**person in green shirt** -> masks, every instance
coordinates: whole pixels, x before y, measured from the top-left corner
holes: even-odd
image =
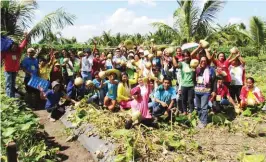
[[[183,62],[177,62],[177,61],[173,55],[173,65],[181,70],[181,86],[182,104],[182,109],[180,109],[185,116],[188,113],[187,108],[188,104],[189,106],[189,113],[193,113],[192,112],[194,109],[194,100],[195,92],[194,94],[195,76],[195,70],[190,67],[190,62],[191,60],[189,51],[184,51],[184,58]]]

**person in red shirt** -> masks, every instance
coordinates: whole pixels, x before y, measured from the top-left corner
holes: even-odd
[[[25,38],[19,46],[17,43],[13,43],[8,51],[2,52],[1,55],[1,64],[4,60],[5,77],[6,85],[6,92],[7,96],[11,97],[15,97],[15,87],[17,72],[19,71],[20,67],[20,60],[23,49],[26,47],[28,37],[26,32],[24,35]]]
[[[233,59],[232,57],[232,53],[226,60],[226,57],[224,53],[222,52],[221,52],[217,55],[217,59],[213,57],[212,56],[212,60],[215,66],[217,67],[216,72],[217,75],[221,75],[224,76],[224,84],[228,87],[229,87],[231,80],[231,76],[229,71],[229,67],[232,61],[233,61],[240,56],[238,55],[240,54],[236,55]],[[216,52],[213,53],[216,54]]]
[[[93,60],[92,70],[92,74],[93,76],[92,77],[94,78],[94,72],[104,70],[105,60],[101,59],[99,54],[98,52],[95,56],[95,58]]]
[[[176,56],[175,57],[178,62],[182,62],[184,58],[184,54],[183,56],[181,47],[178,47],[176,50]]]
[[[237,105],[236,104],[230,95],[228,88],[224,84],[224,77],[220,75],[219,74],[216,78],[216,83],[214,85],[213,92],[212,92],[210,101],[211,101],[213,106],[212,107],[214,112],[218,112],[222,110],[224,105],[229,105],[231,103],[236,109]]]

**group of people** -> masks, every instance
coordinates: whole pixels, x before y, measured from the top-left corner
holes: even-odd
[[[200,120],[197,127],[204,128],[207,124],[207,119],[209,111],[216,113],[222,111],[224,106],[232,104],[236,111],[241,111],[247,106],[255,106],[259,104],[263,104],[265,100],[262,93],[259,88],[254,85],[255,81],[252,77],[245,78],[245,62],[238,50],[232,51],[227,59],[223,52],[217,53],[215,51],[211,54],[209,50],[200,45],[190,53],[189,50],[183,50],[179,47],[175,49],[173,48],[157,49],[153,45],[149,50],[141,46],[137,46],[133,49],[127,49],[123,45],[112,51],[100,53],[96,46],[96,42],[93,49],[88,48],[83,51],[66,50],[58,51],[51,50],[47,58],[37,55],[35,49],[31,48],[27,48],[27,56],[20,62],[21,54],[27,43],[27,37],[20,45],[13,43],[9,50],[1,54],[1,61],[4,61],[6,85],[6,94],[10,97],[15,97],[15,84],[17,72],[21,69],[25,72],[25,83],[27,94],[46,100],[45,107],[51,114],[51,120],[55,121],[57,111],[65,111],[59,103],[63,96],[66,100],[65,104],[78,104],[84,97],[88,97],[87,103],[95,103],[101,107],[114,111],[125,109],[132,109],[132,118],[127,120],[126,127],[130,128],[135,121],[146,123],[156,123],[162,115],[170,115],[174,109],[185,115],[187,115],[196,110]],[[46,91],[40,87],[36,89],[29,86],[28,83],[32,76],[37,76],[43,79],[48,80],[51,84],[50,90]]]

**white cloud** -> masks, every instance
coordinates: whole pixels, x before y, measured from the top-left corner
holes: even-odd
[[[154,0],[128,0],[128,4],[132,5],[141,4],[146,4],[150,6],[156,6],[156,4]]]
[[[173,25],[173,20],[171,14],[170,16],[163,19],[153,18],[145,16],[137,16],[134,12],[129,10],[125,8],[119,8],[110,16],[106,17],[103,21],[98,23],[99,24],[78,25],[72,26],[65,28],[62,32],[63,36],[66,37],[70,38],[73,36],[75,36],[79,42],[83,42],[94,36],[98,36],[102,34],[103,31],[106,31],[111,30],[111,33],[114,34],[119,32],[125,34],[125,33],[132,34],[138,33],[145,34],[149,32],[153,32],[157,29],[154,29],[150,24],[153,22],[162,22],[167,24],[171,26]]]

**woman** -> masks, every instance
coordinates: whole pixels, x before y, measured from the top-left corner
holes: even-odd
[[[239,56],[236,56],[232,59],[231,60],[232,54],[226,59],[225,53],[221,52],[217,55],[217,59],[216,60],[213,56],[212,60],[215,66],[217,67],[216,72],[217,75],[223,75],[224,77],[224,84],[228,87],[229,87],[231,80],[231,76],[229,71],[229,67],[232,61],[233,61]]]
[[[124,72],[121,75],[121,81],[118,85],[117,96],[117,101],[120,105],[120,108],[123,109],[130,108],[130,103],[131,99],[132,99],[130,95],[131,85],[136,84],[137,80],[137,78],[133,80],[134,79],[128,79],[128,74]]]
[[[255,106],[264,102],[265,102],[265,99],[261,91],[258,87],[254,86],[255,81],[254,78],[250,77],[249,76],[246,80],[246,85],[242,87],[240,94],[240,98],[241,100],[240,104],[240,108],[245,108],[247,106]]]
[[[209,97],[211,93],[213,88],[212,86],[214,82],[215,77],[215,73],[213,68],[210,67],[208,61],[207,57],[203,56],[200,60],[200,64],[198,68],[196,70],[196,78],[195,95],[199,119],[200,119],[200,123],[198,125],[199,128],[203,128],[207,125],[208,109],[208,105]]]
[[[181,72],[181,86],[182,104],[182,113],[186,115],[187,113],[187,105],[189,105],[189,113],[193,113],[192,112],[194,108],[194,94],[195,72],[190,66],[190,53],[187,51],[185,51],[184,54],[184,61],[182,62],[178,62],[178,64],[174,56],[173,59],[173,64],[176,68],[180,68]]]
[[[234,99],[236,98],[239,104],[240,102],[240,97],[239,99],[241,89],[245,81],[245,62],[241,56],[240,54],[239,56],[236,60],[232,61],[231,66],[230,64],[229,69],[231,77],[232,80],[229,88],[231,97]]]

